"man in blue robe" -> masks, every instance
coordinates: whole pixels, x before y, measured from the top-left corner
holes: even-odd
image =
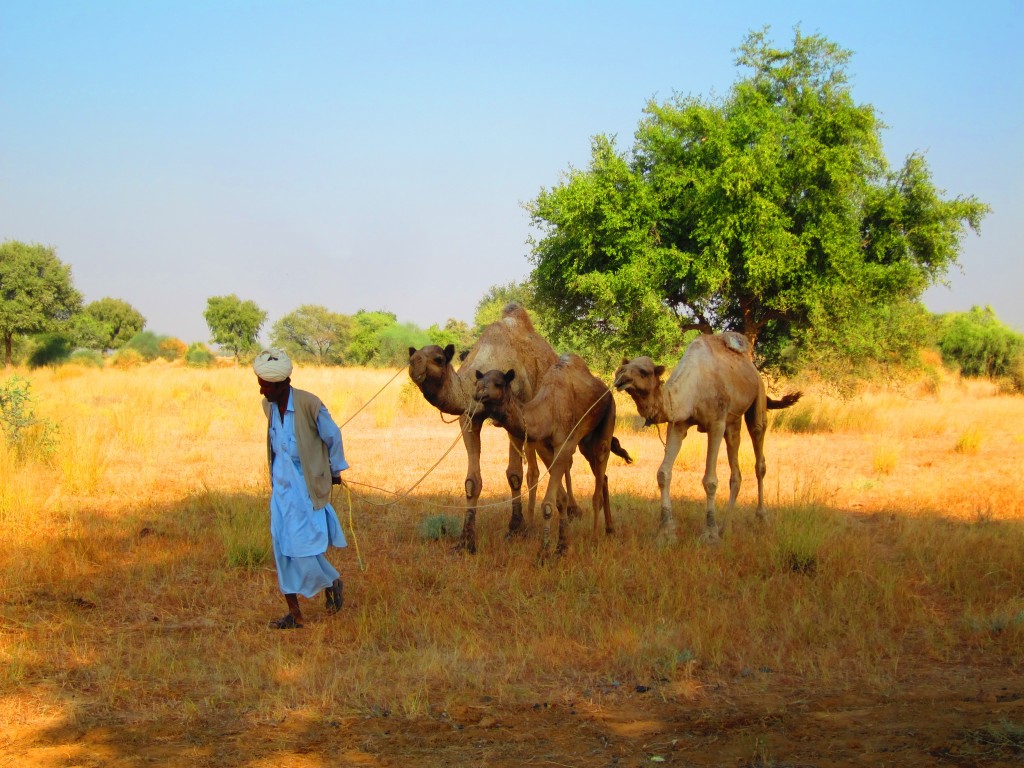
[[[332,486],[341,483],[340,472],[348,468],[340,430],[319,397],[291,386],[292,362],[282,350],[272,349],[261,352],[252,364],[264,399],[263,408],[268,420],[267,447],[272,490],[270,502],[271,534],[279,584],[290,612],[269,623],[272,628],[289,629],[302,627],[304,622],[297,595],[313,598],[323,589],[328,613],[336,613],[343,605],[343,587],[340,575],[325,556],[328,546],[345,547],[347,543],[336,513],[330,503]]]

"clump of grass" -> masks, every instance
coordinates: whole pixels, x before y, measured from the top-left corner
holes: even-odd
[[[872,463],[874,471],[879,474],[887,475],[892,474],[898,464],[899,456],[899,449],[895,444],[888,442],[883,442],[875,446]]]
[[[218,533],[223,544],[226,562],[229,568],[254,569],[267,565],[271,559],[271,549],[267,510],[264,505],[247,496],[215,494],[207,492],[197,502],[214,513]]]
[[[972,424],[960,435],[954,447],[954,452],[966,455],[974,455],[978,453],[984,438],[983,431],[976,425]]]
[[[432,515],[423,519],[419,526],[419,535],[421,539],[430,540],[452,539],[460,537],[462,530],[462,519],[452,515]]]
[[[775,520],[774,529],[774,563],[783,570],[808,575],[816,575],[820,564],[823,547],[828,535],[828,529],[823,510],[812,506],[806,506],[780,512]]]
[[[979,729],[968,731],[967,738],[985,749],[985,755],[992,756],[999,754],[1007,754],[1024,755],[1024,724],[1011,722],[1005,719],[996,724]]]

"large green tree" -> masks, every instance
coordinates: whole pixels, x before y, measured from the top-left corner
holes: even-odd
[[[320,305],[302,305],[273,324],[270,335],[271,343],[285,350],[296,360],[312,362],[321,365],[335,365],[344,363],[344,352],[352,336],[353,320],[346,315],[335,313]]]
[[[79,311],[82,301],[81,295],[74,287],[70,267],[59,260],[53,248],[11,240],[0,243],[0,336],[3,340],[6,367],[12,364],[13,342],[15,334],[30,334],[52,330]]]
[[[120,348],[146,327],[146,318],[129,303],[120,299],[105,297],[85,305],[81,314],[75,320],[75,335],[79,345],[104,351]]]
[[[258,335],[267,317],[267,313],[251,300],[243,300],[234,294],[226,296],[212,297],[208,298],[204,317],[211,333],[211,341],[231,351],[237,362],[245,354],[256,349]]]
[[[872,106],[855,103],[846,75],[850,53],[824,38],[795,33],[791,49],[774,48],[764,30],[750,34],[740,48],[736,64],[749,70],[721,100],[676,96],[664,103],[648,102],[630,153],[622,153],[608,136],[594,137],[589,169],[568,171],[559,185],[542,191],[527,207],[540,234],[531,241],[537,297],[556,324],[553,335],[578,334],[595,347],[608,346],[660,355],[680,344],[684,330],[740,330],[761,347],[779,353],[811,326],[839,329],[863,316],[864,310],[914,300],[956,264],[966,229],[977,229],[988,208],[973,197],[947,198],[935,188],[923,157],[911,154],[897,171],[889,168],[881,145],[882,125]]]

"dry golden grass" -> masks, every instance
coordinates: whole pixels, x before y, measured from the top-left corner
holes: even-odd
[[[656,542],[657,468],[663,454],[657,431],[641,427],[630,400],[618,397],[621,441],[637,460],[630,467],[613,457],[609,470],[616,535],[595,537],[590,530],[591,473],[579,459],[573,475],[585,522],[572,525],[570,553],[552,564],[536,564],[537,537],[505,541],[507,440],[491,425],[484,429],[484,484],[476,557],[451,552],[451,540],[424,537],[423,522],[436,515],[462,516],[465,456],[455,423],[445,423],[395,371],[298,369],[295,384],[321,395],[344,430],[352,502],[340,491],[335,506],[358,546],[329,555],[346,577],[346,605],[340,616],[327,618],[319,601],[308,605],[306,630],[285,633],[268,630],[265,622],[284,611],[268,549],[264,423],[253,375],[246,369],[197,370],[155,364],[144,368],[28,371],[37,414],[59,425],[56,453],[22,458],[0,445],[0,501],[0,729],[110,722],[141,728],[183,728],[217,719],[243,732],[297,713],[310,720],[379,713],[416,717],[480,701],[519,704],[580,697],[603,686],[659,683],[661,695],[687,700],[746,669],[772,669],[780,684],[887,690],[912,669],[973,657],[1018,670],[1024,658],[1024,494],[1024,402],[977,381],[930,385],[915,397],[876,391],[845,402],[810,393],[795,411],[774,414],[766,445],[771,526],[756,525],[752,450],[745,435],[741,455],[745,484],[721,546],[702,546],[704,436],[691,432],[676,464],[672,492],[682,534],[673,545]],[[985,437],[968,450],[955,448],[971,430]],[[727,495],[728,473],[722,452],[720,501]]]

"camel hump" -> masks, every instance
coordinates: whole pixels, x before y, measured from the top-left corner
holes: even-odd
[[[525,308],[517,302],[512,301],[506,304],[502,312],[502,322],[511,329],[515,328],[519,330],[530,332],[536,332],[529,315]]]
[[[747,337],[739,333],[731,331],[726,331],[721,334],[721,338],[726,348],[739,354],[750,355],[750,345]]]

